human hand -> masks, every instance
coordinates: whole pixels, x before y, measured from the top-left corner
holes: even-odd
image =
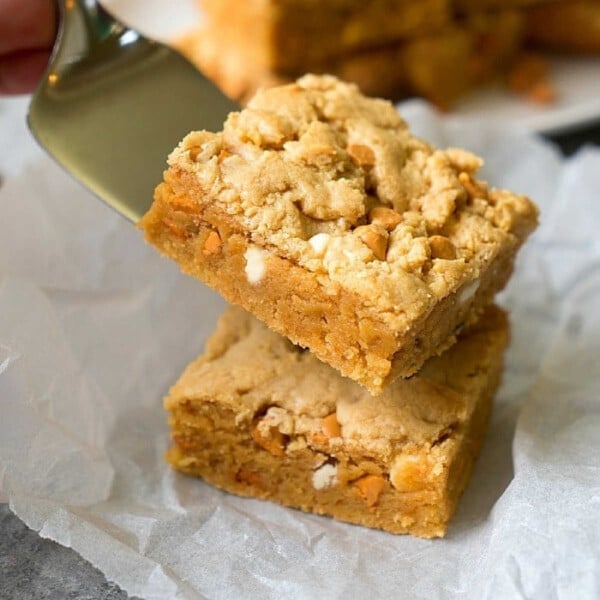
[[[56,3],[52,0],[0,0],[0,94],[23,94],[33,92],[46,67],[56,33]]]

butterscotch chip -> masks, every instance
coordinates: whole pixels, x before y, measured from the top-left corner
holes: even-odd
[[[192,145],[187,149],[191,160],[194,161],[196,160],[198,156],[201,151],[201,146],[197,145]]]
[[[427,458],[419,454],[413,454],[408,453],[397,456],[391,466],[389,475],[390,481],[394,488],[402,492],[411,492],[426,489],[428,484],[428,479],[430,476],[435,477],[432,466]]]
[[[203,255],[212,255],[218,253],[222,245],[222,241],[219,235],[216,231],[211,231],[208,235],[204,243],[203,250]]]
[[[385,486],[385,481],[383,477],[372,475],[366,475],[355,482],[356,487],[360,495],[368,508],[376,505]]]
[[[372,149],[367,146],[360,144],[351,144],[348,148],[348,152],[354,161],[359,165],[363,167],[370,167],[374,166],[375,162],[375,155]]]
[[[252,430],[251,435],[255,443],[272,454],[274,456],[280,457],[284,455],[285,436],[278,430],[274,427],[270,427],[266,436],[257,424]]]
[[[447,237],[439,235],[434,235],[429,238],[429,242],[432,258],[438,258],[448,260],[453,260],[457,258],[456,248],[452,242]]]
[[[337,437],[341,436],[341,429],[335,413],[333,413],[321,420],[321,428],[323,432],[328,438]]]
[[[371,225],[369,226],[361,226],[355,229],[356,234],[372,251],[375,256],[378,260],[385,260],[388,242],[388,233],[383,227]]]
[[[181,196],[172,199],[172,205],[174,209],[179,212],[185,212],[191,214],[196,213],[198,208],[196,203],[192,201],[189,197],[185,196]]]
[[[394,210],[386,207],[378,206],[370,210],[368,216],[369,222],[375,225],[379,225],[383,227],[388,231],[392,231],[396,226],[402,222],[402,216]]]
[[[200,477],[222,489],[241,495],[258,497],[357,524],[426,537],[443,536],[467,481],[484,433],[494,391],[500,379],[503,350],[508,340],[507,319],[501,310],[490,306],[475,327],[460,335],[458,342],[441,356],[430,359],[414,378],[396,380],[377,398],[307,352],[299,353],[293,345],[239,308],[231,307],[221,318],[216,331],[208,341],[205,354],[189,365],[166,399],[165,406],[170,413],[173,443],[167,460],[180,471]]]
[[[479,198],[485,196],[485,191],[478,183],[474,181],[469,173],[465,172],[460,172],[458,178],[459,180],[468,194],[472,198]]]
[[[164,183],[158,187],[153,205],[140,224],[148,241],[181,264],[182,269],[216,289],[230,302],[239,304],[294,343],[305,347],[343,374],[379,395],[396,377],[407,377],[418,371],[425,361],[453,341],[458,325],[474,320],[505,284],[511,272],[517,250],[537,224],[537,209],[527,197],[489,188],[477,179],[478,159],[471,154],[436,149],[412,135],[391,102],[364,97],[357,88],[329,76],[308,76],[294,84],[260,91],[241,112],[231,112],[221,132],[193,132],[171,153]],[[428,237],[443,231],[462,260],[432,262]],[[197,250],[211,230],[228,231],[218,253],[207,256]],[[346,149],[350,148],[365,158],[368,153],[362,146],[372,149],[374,164],[367,169],[358,165]],[[182,196],[196,204],[196,211],[178,211],[174,206]],[[454,301],[477,280],[478,293],[467,302]],[[188,147],[200,147],[195,160],[190,159]]]

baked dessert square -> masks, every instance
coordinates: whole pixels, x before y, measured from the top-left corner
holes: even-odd
[[[442,27],[437,31],[405,40],[398,40],[373,48],[366,48],[334,56],[322,62],[312,70],[334,75],[346,81],[356,83],[364,94],[388,98],[393,100],[416,95],[427,98],[440,107],[447,108],[458,98],[474,87],[503,74],[512,63],[520,50],[524,29],[524,16],[521,10],[498,10],[497,11],[472,13]],[[246,47],[240,44],[224,42],[222,29],[209,26],[190,31],[176,40],[173,44],[227,94],[243,104],[260,88],[288,83],[306,71],[301,65],[295,72],[282,72],[252,61]]]
[[[450,19],[449,0],[330,0],[322,3],[314,0],[265,0],[261,2],[240,2],[221,0],[200,0],[199,4],[210,27],[219,32],[223,49],[233,45],[242,51],[248,63],[256,67],[296,75],[317,69],[332,58],[357,50],[376,46],[436,30]]]
[[[438,33],[416,38],[405,44],[402,56],[402,69],[405,74],[407,95],[416,95],[427,98],[443,109],[450,109],[458,99],[476,87],[494,80],[502,80],[520,53],[524,36],[524,16],[520,10],[502,9],[485,12],[473,12],[458,19]]]
[[[362,96],[356,87],[327,76],[306,76],[296,83],[259,92],[243,111],[231,113],[221,133],[191,132],[171,154],[163,182],[157,187],[153,206],[140,222],[147,240],[161,252],[177,261],[184,271],[201,279],[231,302],[242,306],[276,331],[315,353],[317,357],[377,394],[396,377],[413,375],[429,357],[451,345],[461,328],[475,320],[510,276],[517,250],[537,223],[537,209],[528,198],[492,188],[476,177],[482,160],[460,149],[438,150],[413,136],[391,103]]]
[[[202,477],[206,482],[236,494],[270,500],[291,507],[398,534],[408,533],[423,537],[443,536],[467,482],[484,436],[494,394],[501,377],[503,352],[509,336],[505,313],[492,305],[474,327],[460,336],[458,343],[439,357],[430,359],[416,377],[394,382],[381,397],[372,397],[368,392],[268,328],[240,308],[232,307],[223,315],[202,356],[189,365],[164,402],[169,413],[173,444],[166,458],[172,466],[186,474]]]

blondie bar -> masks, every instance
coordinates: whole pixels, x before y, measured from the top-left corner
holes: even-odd
[[[438,31],[406,40],[394,41],[378,47],[349,52],[321,62],[316,71],[332,74],[344,80],[356,83],[364,94],[395,99],[415,95],[424,96],[442,108],[448,108],[459,97],[472,88],[505,72],[520,50],[524,29],[524,15],[518,10],[499,10],[492,12],[470,14],[442,27]],[[305,69],[300,67],[294,72],[285,73],[253,62],[242,45],[225,43],[221,29],[212,26],[187,32],[173,44],[229,96],[244,103],[259,89],[289,82],[296,76],[304,75]]]
[[[501,376],[502,354],[509,335],[505,313],[490,306],[481,320],[442,356],[431,359],[416,377],[397,381],[378,399],[268,328],[239,308],[229,308],[207,344],[205,354],[189,365],[165,400],[174,444],[166,457],[173,467],[233,493],[275,501],[288,506],[387,531],[427,537],[443,536],[467,483],[485,431],[492,398]]]
[[[482,160],[462,149],[437,150],[412,135],[390,102],[363,97],[355,87],[330,77],[305,76],[296,83],[259,92],[244,111],[231,113],[221,133],[199,132],[190,133],[171,154],[163,182],[157,188],[153,205],[140,222],[147,240],[180,264],[182,270],[206,282],[231,302],[241,305],[276,331],[314,352],[319,358],[377,394],[396,377],[413,375],[429,357],[450,346],[464,324],[474,321],[510,276],[517,249],[536,225],[537,209],[528,198],[491,188],[475,177]]]
[[[315,0],[265,0],[261,2],[241,2],[229,0],[200,0],[199,4],[210,27],[219,32],[222,47],[235,46],[244,54],[248,63],[259,68],[296,75],[317,69],[332,58],[356,50],[375,46],[434,30],[448,21],[450,16],[449,0],[330,0],[322,3]]]

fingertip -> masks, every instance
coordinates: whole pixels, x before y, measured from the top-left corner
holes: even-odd
[[[0,55],[5,56],[23,50],[50,48],[53,44],[56,34],[58,21],[57,17],[58,3],[53,0],[37,0],[33,1],[13,0],[0,0],[0,44]]]
[[[12,54],[4,57],[0,57],[0,94],[5,95],[15,95],[32,93],[35,89],[44,73],[47,66],[50,54],[50,50],[29,50]]]

